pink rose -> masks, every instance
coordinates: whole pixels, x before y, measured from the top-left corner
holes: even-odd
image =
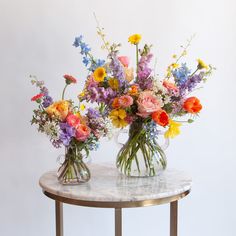
[[[76,129],[76,139],[79,141],[85,141],[89,136],[91,131],[89,127],[83,124],[79,124]]]
[[[118,98],[118,102],[120,107],[125,108],[130,107],[133,103],[133,98],[131,96],[127,95],[124,95]]]
[[[118,59],[122,64],[124,67],[128,67],[129,65],[129,58],[126,56],[121,56],[119,57],[118,58]]]
[[[71,114],[67,116],[66,120],[69,125],[73,127],[77,127],[80,123],[80,119],[75,115],[73,114]]]
[[[140,111],[136,114],[138,115],[144,118],[145,118],[151,114],[152,113],[161,109],[160,104],[160,103],[157,98],[153,93],[152,91],[145,91],[141,93],[140,94],[137,101],[138,107],[138,111]]]

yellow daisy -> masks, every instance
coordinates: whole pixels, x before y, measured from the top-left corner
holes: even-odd
[[[98,67],[94,72],[93,74],[94,78],[94,79],[96,82],[100,82],[104,81],[104,79],[106,76],[106,71],[104,67]]]
[[[198,69],[204,69],[208,70],[209,68],[207,64],[205,63],[203,63],[205,62],[200,59],[196,60],[198,61]]]

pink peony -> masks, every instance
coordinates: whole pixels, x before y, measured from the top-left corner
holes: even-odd
[[[79,141],[84,141],[89,137],[91,130],[89,127],[83,124],[79,124],[76,129],[76,139]]]
[[[131,96],[127,95],[124,95],[118,98],[118,102],[120,107],[125,108],[130,107],[133,103],[133,98]]]
[[[71,114],[67,116],[66,120],[69,125],[73,127],[77,127],[80,123],[80,119],[78,118],[79,117],[73,114]]]
[[[161,109],[160,104],[160,103],[157,98],[153,93],[152,91],[145,91],[141,93],[140,94],[137,101],[138,107],[138,111],[137,115],[141,116],[141,117],[145,118],[151,114],[152,113]]]
[[[129,66],[129,62],[130,62],[128,57],[126,56],[121,56],[119,57],[118,58],[118,59],[122,64],[124,67],[128,67]]]

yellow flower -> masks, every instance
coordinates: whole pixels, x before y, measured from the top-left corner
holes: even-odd
[[[113,89],[117,90],[119,87],[119,81],[115,78],[110,78],[108,81],[109,86]]]
[[[62,121],[65,120],[66,116],[68,115],[70,103],[68,101],[64,100],[60,100],[60,101],[55,102],[48,107],[47,107],[45,111],[47,112],[49,116],[53,117],[54,116],[60,120]]]
[[[122,128],[128,125],[127,121],[125,119],[127,115],[126,116],[126,111],[123,109],[115,109],[110,112],[109,116],[112,121],[113,125],[117,128]]]
[[[83,111],[85,110],[86,106],[83,104],[80,105],[80,110]]]
[[[170,119],[169,122],[169,129],[165,132],[164,136],[166,137],[164,138],[173,138],[178,135],[180,134],[180,129],[181,123],[177,122],[174,121]]]
[[[94,72],[93,74],[94,78],[94,79],[96,82],[100,82],[104,81],[104,79],[106,76],[106,71],[104,67],[98,67]]]
[[[173,63],[171,64],[172,68],[174,68],[175,69],[179,67],[179,64],[175,63]]]
[[[172,58],[176,59],[177,57],[177,55],[175,54],[171,56],[173,57]]]
[[[125,74],[125,79],[129,82],[131,82],[134,78],[134,73],[133,68],[124,68]]]
[[[208,70],[209,69],[208,65],[204,63],[201,59],[196,60],[198,61],[198,69],[204,69]]]
[[[141,35],[139,34],[133,34],[135,35],[131,35],[128,39],[128,43],[129,42],[132,44],[136,45],[140,42],[141,38]]]

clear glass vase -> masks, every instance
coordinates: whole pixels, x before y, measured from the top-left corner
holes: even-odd
[[[117,156],[116,165],[120,172],[127,176],[141,177],[150,176],[154,176],[158,174],[166,168],[167,163],[165,154],[163,150],[159,144],[158,144],[156,139],[151,137],[144,127],[143,122],[133,122],[130,127],[129,132],[129,137],[127,141],[120,150]]]
[[[76,185],[82,183],[88,182],[90,178],[90,172],[86,164],[84,163],[83,158],[84,157],[81,151],[76,145],[66,147],[65,156],[65,158],[63,162],[59,168],[57,174],[59,182],[64,185]]]

